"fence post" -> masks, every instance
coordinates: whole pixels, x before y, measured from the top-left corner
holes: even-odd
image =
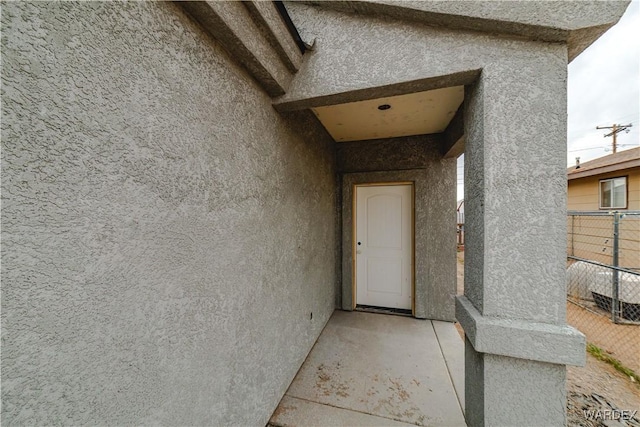
[[[575,229],[574,225],[575,219],[575,215],[573,214],[571,214],[571,255],[574,256],[575,256],[574,246],[575,234]]]
[[[614,323],[618,323],[618,317],[620,314],[619,289],[619,272],[617,268],[619,265],[619,229],[620,213],[615,210],[613,221],[613,264],[612,297],[611,307],[612,321]]]

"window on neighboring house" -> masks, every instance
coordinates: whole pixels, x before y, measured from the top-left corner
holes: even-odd
[[[615,208],[626,209],[627,205],[627,177],[619,177],[610,179],[600,180],[600,209],[611,209]]]

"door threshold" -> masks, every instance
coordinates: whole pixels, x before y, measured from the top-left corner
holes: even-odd
[[[383,307],[372,306],[364,305],[357,305],[354,311],[358,311],[365,312],[383,314],[396,315],[408,317],[412,317],[412,311],[408,309],[389,308]]]

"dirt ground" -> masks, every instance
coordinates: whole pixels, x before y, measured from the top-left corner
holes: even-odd
[[[640,386],[632,381],[609,364],[596,359],[588,353],[586,367],[567,367],[567,398],[568,426],[603,426],[607,424],[587,419],[583,410],[614,409],[632,411],[638,411],[634,420],[625,424],[629,426],[640,426]]]
[[[580,306],[569,302],[567,305],[567,323],[584,333],[587,337],[588,341],[596,345],[604,350],[609,354],[619,360],[627,367],[633,370],[637,373],[640,372],[640,326],[636,325],[615,324],[611,322],[609,316],[602,315],[603,312],[599,309],[594,307],[592,312]]]
[[[600,427],[627,426],[640,427],[640,384],[632,382],[631,379],[619,372],[609,364],[601,361],[587,353],[587,362],[585,367],[567,367],[567,413],[569,426]],[[591,419],[585,415],[585,411],[598,411],[596,410],[607,411],[617,410],[622,411],[639,411],[632,420],[618,420],[618,421]],[[462,295],[464,288],[464,252],[458,252],[457,267],[458,293]],[[462,330],[457,323],[458,332],[463,336]]]

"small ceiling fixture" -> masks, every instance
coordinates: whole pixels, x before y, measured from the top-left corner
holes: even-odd
[[[392,107],[388,104],[381,104],[383,105],[379,105],[377,108],[382,111],[390,109]]]

